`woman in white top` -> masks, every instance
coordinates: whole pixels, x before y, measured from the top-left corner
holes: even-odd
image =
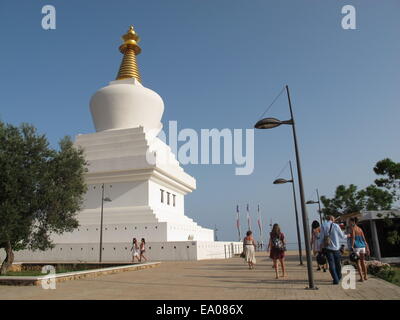
[[[135,256],[140,263],[140,253],[139,246],[137,242],[136,238],[133,238],[131,252],[132,250],[132,263],[134,262]]]
[[[254,269],[254,264],[256,263],[255,252],[255,248],[256,244],[251,231],[247,231],[245,239],[244,237],[243,246],[245,255],[245,259],[249,266],[249,269]]]

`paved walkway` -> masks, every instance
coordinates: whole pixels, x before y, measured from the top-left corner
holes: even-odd
[[[45,290],[38,286],[22,287],[0,286],[0,299],[152,299],[159,300],[170,299],[174,300],[191,299],[199,300],[208,299],[212,300],[265,299],[271,300],[282,299],[322,299],[326,300],[361,299],[400,300],[400,287],[379,279],[371,277],[364,283],[357,282],[355,290],[345,290],[340,286],[332,286],[329,273],[315,272],[315,281],[320,290],[305,290],[307,283],[307,268],[298,266],[295,255],[288,256],[287,266],[289,278],[275,280],[271,260],[263,253],[257,253],[257,267],[253,270],[249,270],[242,259],[237,257],[225,260],[209,260],[194,262],[163,262],[159,267],[152,269],[100,276],[96,278],[75,280],[58,283],[56,290]]]

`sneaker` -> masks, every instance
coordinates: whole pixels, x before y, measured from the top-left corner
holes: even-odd
[[[319,266],[316,271],[320,271],[321,269]]]
[[[324,267],[323,272],[327,272],[327,271]]]

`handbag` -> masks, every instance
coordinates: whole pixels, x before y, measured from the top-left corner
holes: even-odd
[[[323,244],[325,249],[327,247],[331,244],[331,236],[330,238],[332,228],[333,226],[333,222],[332,222],[330,227],[328,235],[324,235]]]

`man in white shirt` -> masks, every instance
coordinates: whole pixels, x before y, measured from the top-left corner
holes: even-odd
[[[335,218],[332,216],[328,216],[328,221],[324,223],[321,227],[320,240],[320,246],[325,253],[328,261],[329,266],[329,270],[333,279],[333,284],[338,284],[342,277],[341,270],[341,254],[340,249],[341,245],[341,241],[346,241],[347,237],[341,229],[339,225],[335,223]],[[328,235],[330,239],[329,245],[325,246],[324,240]]]

